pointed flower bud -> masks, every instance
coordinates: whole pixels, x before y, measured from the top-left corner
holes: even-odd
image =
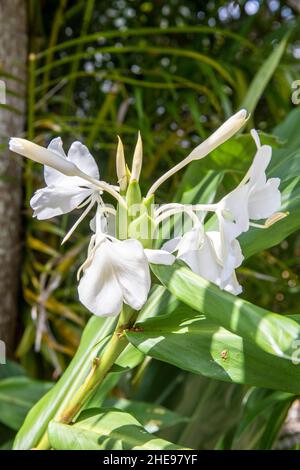
[[[132,167],[131,177],[131,181],[136,180],[134,181],[139,181],[142,165],[143,151],[141,135],[139,130],[138,135],[138,137],[134,153]]]
[[[118,137],[118,144],[116,158],[116,167],[118,182],[120,186],[120,192],[123,193],[126,191],[128,182],[127,179],[127,175],[126,164],[124,154],[124,148],[121,140],[119,136]]]
[[[155,193],[155,192],[161,184],[174,174],[183,168],[192,161],[202,159],[238,132],[246,122],[248,118],[246,109],[243,109],[232,116],[224,123],[210,136],[193,150],[187,157],[172,168],[163,175],[152,185],[147,194],[146,198]]]
[[[11,138],[9,142],[9,149],[14,152],[19,154],[34,161],[45,165],[53,168],[68,176],[82,176],[83,173],[81,171],[75,164],[71,162],[59,155],[55,152],[24,139],[20,138]]]
[[[210,136],[190,153],[187,158],[191,161],[193,160],[197,160],[202,158],[229,139],[240,130],[242,126],[246,123],[247,119],[247,112],[244,108],[232,116],[222,125]]]

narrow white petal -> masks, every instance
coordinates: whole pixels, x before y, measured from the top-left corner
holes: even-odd
[[[255,142],[257,148],[258,150],[261,146],[260,138],[258,133],[255,129],[251,129],[250,133]]]
[[[268,145],[262,145],[257,151],[249,171],[250,179],[252,179],[253,183],[265,172],[270,162],[272,155],[272,148]]]

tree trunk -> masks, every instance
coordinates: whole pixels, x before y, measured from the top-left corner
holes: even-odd
[[[0,340],[5,342],[7,354],[11,353],[13,348],[18,307],[18,289],[20,277],[20,217],[21,195],[21,161],[8,152],[7,143],[9,136],[20,136],[24,129],[25,112],[26,72],[27,45],[26,0],[0,0],[0,98],[2,102],[0,109],[0,238]],[[3,103],[5,90],[5,103]]]

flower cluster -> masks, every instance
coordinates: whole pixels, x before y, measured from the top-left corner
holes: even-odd
[[[139,311],[145,303],[151,286],[150,264],[172,265],[176,258],[184,261],[194,272],[235,295],[242,291],[234,271],[242,264],[243,257],[238,237],[252,226],[266,228],[284,215],[278,212],[281,202],[278,178],[267,179],[266,170],[273,151],[269,145],[261,145],[257,132],[253,130],[252,135],[258,148],[252,164],[242,181],[235,189],[215,204],[197,204],[192,207],[169,202],[153,210],[155,190],[168,178],[192,161],[201,159],[236,133],[247,120],[247,111],[241,110],[229,119],[214,133],[197,147],[183,160],[155,182],[143,199],[138,182],[142,165],[142,141],[139,134],[134,153],[131,173],[126,166],[123,145],[119,138],[116,161],[118,186],[111,185],[101,180],[96,162],[86,147],[79,142],[73,142],[66,156],[60,138],[53,139],[47,149],[20,138],[13,138],[9,141],[11,150],[44,165],[44,177],[46,186],[35,193],[31,200],[34,216],[41,220],[67,213],[75,209],[83,208],[83,212],[64,238],[63,243],[69,238],[78,225],[95,206],[95,215],[90,223],[92,232],[86,260],[78,271],[78,291],[80,301],[93,313],[100,316],[114,316],[119,314],[124,303]],[[192,227],[181,236],[166,241],[160,249],[154,249],[154,235],[164,221],[179,213],[184,213],[191,219]],[[217,230],[207,231],[203,223],[203,213],[214,212]],[[103,202],[104,192],[116,199],[116,207],[109,206]],[[252,221],[261,219],[268,219],[262,226]]]

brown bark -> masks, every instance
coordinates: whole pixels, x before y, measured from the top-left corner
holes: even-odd
[[[7,144],[9,136],[20,136],[24,130],[25,108],[25,92],[27,44],[26,23],[26,0],[0,0],[0,76],[2,91],[4,82],[6,90],[6,103],[0,107],[0,232],[0,340],[5,341],[7,353],[11,352],[13,348],[18,307],[18,300],[17,295],[20,276],[19,262],[20,258],[20,216],[21,194],[21,161],[8,151]]]

